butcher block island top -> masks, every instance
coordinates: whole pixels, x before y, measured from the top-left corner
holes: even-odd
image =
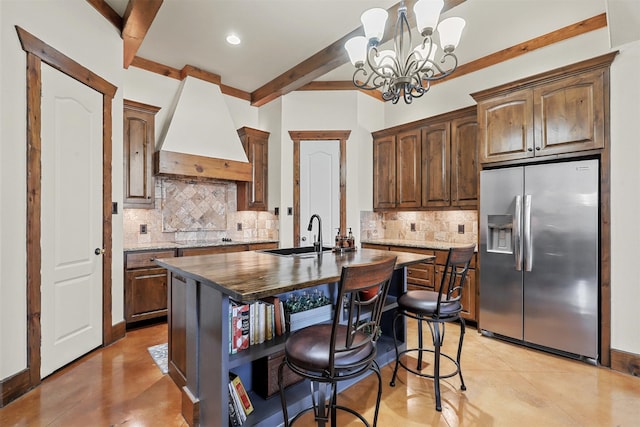
[[[320,254],[310,254],[290,256],[280,256],[259,251],[243,252],[161,259],[155,261],[159,265],[184,276],[210,286],[240,302],[247,302],[320,284],[339,282],[342,267],[352,264],[369,263],[396,256],[396,269],[412,264],[427,261],[435,257],[428,255],[369,249],[360,249],[352,252],[337,253],[326,251]]]

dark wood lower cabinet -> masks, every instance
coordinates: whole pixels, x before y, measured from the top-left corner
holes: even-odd
[[[430,249],[407,246],[392,246],[376,244],[363,243],[361,247],[366,248],[435,255],[435,262],[413,264],[407,267],[407,289],[438,291],[442,280],[442,276],[446,263],[448,252],[447,250]],[[476,260],[475,254],[472,260],[471,267],[468,271],[462,295],[462,302],[463,308],[462,315],[466,320],[477,322],[477,299]]]
[[[145,269],[126,272],[125,304],[125,319],[127,323],[155,318],[161,316],[166,316],[167,312],[167,273],[165,269],[161,268],[155,268],[151,269]]]

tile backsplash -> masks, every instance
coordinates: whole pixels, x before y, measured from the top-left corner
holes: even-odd
[[[123,209],[124,235],[124,245],[167,242],[178,242],[193,243],[209,241],[218,241],[225,237],[236,241],[264,239],[269,240],[278,240],[278,217],[271,212],[237,211],[237,190],[235,182],[223,181],[209,181],[205,182],[160,178],[156,178],[155,191],[155,209]],[[147,224],[147,234],[140,233],[140,224]]]
[[[404,212],[375,212],[363,211],[360,215],[360,235],[362,240],[387,239],[414,240],[419,241],[439,241],[451,243],[476,243],[478,235],[477,210],[461,210],[459,211],[426,211]],[[464,225],[464,234],[458,233],[458,225]]]

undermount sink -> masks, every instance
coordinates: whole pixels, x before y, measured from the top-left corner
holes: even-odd
[[[307,254],[312,254],[316,251],[313,246],[308,246],[306,247],[280,248],[276,249],[269,249],[261,251],[262,252],[275,255],[284,256],[291,256]],[[323,251],[330,251],[333,249],[330,247],[323,247]]]

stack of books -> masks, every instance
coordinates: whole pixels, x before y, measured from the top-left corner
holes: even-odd
[[[229,385],[229,401],[228,405],[230,426],[234,427],[243,425],[246,420],[248,415],[253,412],[254,409],[248,394],[239,376],[229,371],[229,376],[230,380]]]
[[[283,334],[286,332],[286,327],[283,304],[277,296],[273,296],[249,303],[239,303],[230,299],[229,312],[229,328],[230,332],[229,349],[229,353],[233,354],[246,349],[250,346],[263,343]]]

